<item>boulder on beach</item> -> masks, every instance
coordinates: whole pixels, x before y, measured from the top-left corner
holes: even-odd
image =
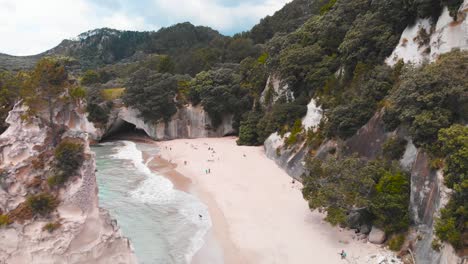
[[[369,225],[363,224],[365,225],[361,225],[360,228],[360,233],[363,234],[367,235],[369,234],[371,230],[371,226]]]
[[[374,244],[381,244],[385,241],[386,237],[385,232],[382,230],[373,226],[369,235],[369,242],[373,243]]]

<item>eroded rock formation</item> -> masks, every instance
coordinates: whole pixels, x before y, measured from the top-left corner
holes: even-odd
[[[199,106],[194,107],[189,105],[179,109],[169,122],[148,123],[141,118],[140,119],[138,110],[131,108],[123,107],[115,108],[110,118],[109,128],[105,134],[110,134],[118,130],[124,122],[125,122],[135,125],[137,129],[140,129],[145,131],[147,135],[156,140],[167,140],[181,138],[221,137],[235,133],[235,132],[232,126],[232,116],[226,116],[223,120],[222,124],[215,128],[211,127],[211,120],[208,114]]]
[[[78,107],[63,106],[56,109],[55,116],[56,125],[60,128],[60,137],[83,143],[85,160],[78,171],[60,188],[52,189],[48,184],[46,178],[51,169],[49,160],[53,154],[50,129],[41,114],[28,117],[27,108],[18,103],[9,115],[7,121],[10,125],[7,131],[0,136],[0,169],[2,173],[0,193],[0,205],[1,213],[10,217],[11,224],[0,228],[0,263],[124,263],[137,263],[129,241],[121,235],[118,225],[105,210],[99,208],[98,203],[94,153],[89,150],[88,135],[84,129],[90,125]],[[51,193],[57,199],[57,208],[49,215],[33,215],[27,212],[25,202],[29,196],[44,192]],[[55,224],[54,230],[46,230],[46,224]]]

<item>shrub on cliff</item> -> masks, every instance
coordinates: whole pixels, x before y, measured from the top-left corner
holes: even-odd
[[[4,122],[9,112],[13,107],[18,97],[18,88],[22,81],[22,77],[23,75],[20,71],[16,76],[11,73],[7,72],[0,72],[0,134],[7,129],[8,125],[6,122]]]
[[[44,57],[38,61],[34,69],[30,75],[30,81],[25,83],[27,84],[22,87],[22,95],[25,103],[28,107],[28,113],[31,115],[43,110],[45,105],[47,107],[48,117],[48,125],[51,130],[52,134],[53,145],[56,146],[58,139],[58,135],[56,125],[54,119],[54,111],[58,103],[60,98],[70,85],[68,73],[63,62],[59,60],[48,57]]]
[[[87,109],[86,110],[88,113],[88,117],[87,115],[88,120],[94,123],[101,124],[106,124],[108,120],[111,108],[113,103],[109,100],[106,104],[106,99],[104,98],[102,90],[95,87],[89,87],[86,92]]]
[[[445,208],[442,209],[440,218],[436,222],[436,233],[439,238],[452,244],[455,248],[459,248],[463,247],[463,241],[462,237],[468,233],[468,228],[466,224],[468,220],[468,210],[466,201],[468,200],[468,127],[461,125],[454,125],[449,128],[441,130],[438,136],[442,154],[445,158],[445,165],[444,172],[445,182],[449,188],[454,189],[449,201]]]
[[[353,78],[345,91],[340,95],[334,95],[329,93],[324,93],[321,101],[331,101],[335,100],[338,105],[325,112],[328,121],[325,127],[325,132],[328,137],[338,137],[344,139],[348,138],[355,134],[357,130],[367,123],[377,110],[379,102],[383,100],[394,84],[394,73],[388,66],[381,66],[371,69],[369,65],[358,63],[354,69]],[[334,87],[329,87],[326,89],[331,89]]]
[[[291,146],[305,139],[305,137],[303,133],[304,132],[304,128],[302,125],[302,121],[299,119],[297,119],[294,123],[293,127],[290,130],[290,135],[286,138],[285,143],[285,145],[286,147]]]
[[[310,209],[324,209],[327,213],[327,220],[334,224],[343,223],[347,211],[353,207],[361,208],[369,206],[369,195],[381,174],[379,166],[370,165],[366,167],[366,162],[360,159],[356,155],[340,160],[334,157],[328,157],[324,161],[314,158],[309,158],[306,163],[308,173],[302,177],[304,186],[302,192],[304,198],[308,201]]]
[[[99,105],[94,103],[88,103],[87,106],[88,117],[89,121],[93,122],[94,123],[106,124],[108,122],[109,116],[109,109],[105,109]]]
[[[388,232],[394,232],[407,229],[409,222],[409,183],[408,176],[399,169],[398,165],[378,160],[367,162],[355,156],[339,159],[330,156],[324,160],[309,158],[306,163],[308,173],[303,176],[303,197],[308,201],[310,209],[322,209],[327,212],[326,220],[333,224],[345,224],[347,212],[353,208],[366,208],[371,213],[376,225],[383,227]]]
[[[26,201],[26,202],[28,206],[35,215],[47,216],[50,213],[57,207],[58,203],[57,199],[53,196],[51,194],[45,193],[40,193],[40,194],[29,196]]]
[[[49,231],[47,232],[52,233],[56,230],[61,227],[61,223],[59,222],[50,222],[45,225],[44,224],[43,231]]]
[[[86,86],[98,83],[100,82],[100,77],[99,73],[93,70],[87,70],[82,77],[81,82],[81,84]]]
[[[468,52],[464,51],[454,51],[440,56],[439,60],[434,63],[428,64],[421,68],[407,68],[401,76],[399,85],[393,89],[388,101],[389,105],[385,112],[384,119],[388,130],[394,130],[399,124],[407,126],[414,143],[418,147],[424,147],[431,151],[437,149],[432,149],[437,138],[438,133],[440,129],[448,127],[455,122],[459,122],[468,116],[468,100],[466,94],[468,91],[468,80],[466,77],[466,70],[468,67]]]
[[[82,143],[78,143],[74,141],[65,139],[56,147],[54,155],[55,159],[55,163],[56,175],[49,178],[48,181],[49,185],[53,186],[62,184],[66,182],[71,175],[72,177],[82,165],[84,161],[84,147]]]
[[[300,119],[306,115],[307,109],[306,102],[302,102],[299,100],[295,100],[297,101],[286,103],[282,102],[278,102],[270,109],[266,113],[260,120],[257,125],[258,142],[264,142],[270,134],[276,132],[280,132],[286,127],[293,127],[296,120]]]
[[[370,208],[371,213],[376,217],[375,224],[384,228],[387,233],[399,232],[400,231],[405,231],[409,226],[410,221],[408,207],[409,207],[410,187],[408,175],[400,171],[395,172],[386,172],[374,188],[374,193],[371,199]]]
[[[12,223],[12,222],[9,217],[10,216],[6,215],[0,214],[0,227],[3,227],[8,225]]]
[[[404,153],[406,148],[407,142],[405,139],[397,137],[390,137],[390,138],[386,140],[382,147],[382,153],[385,158],[389,160],[399,160],[402,156]]]
[[[390,249],[390,250],[398,252],[400,250],[404,243],[405,239],[405,235],[403,234],[398,234],[394,236],[389,240],[388,245]]]

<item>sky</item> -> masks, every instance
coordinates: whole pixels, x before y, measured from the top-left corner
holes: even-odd
[[[188,21],[196,25],[208,26],[226,35],[230,35],[243,31],[248,30],[262,18],[282,8],[289,0],[0,0],[0,53],[15,55],[31,55],[40,53],[56,46],[64,39],[69,39],[89,30],[105,27],[123,30],[156,31],[162,27],[167,27],[177,23]]]

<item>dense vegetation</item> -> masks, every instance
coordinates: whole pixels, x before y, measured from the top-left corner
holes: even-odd
[[[0,134],[7,129],[7,125],[5,120],[9,112],[13,107],[19,95],[20,86],[22,81],[21,75],[19,74],[16,75],[9,72],[0,72]]]
[[[124,102],[128,105],[133,106],[140,111],[141,116],[147,121],[151,121],[155,122],[160,121],[168,121],[172,115],[176,113],[177,109],[174,99],[178,89],[179,83],[187,79],[187,77],[169,74],[170,73],[160,73],[146,69],[142,69],[133,74],[128,83],[126,92],[123,98]]]
[[[389,107],[387,107],[384,119],[389,130],[395,129],[398,125],[402,124],[408,126],[411,135],[415,144],[430,149],[433,144],[437,139],[438,131],[442,128],[446,128],[455,122],[462,122],[468,115],[468,98],[465,96],[468,91],[468,81],[466,77],[466,72],[468,68],[468,52],[455,51],[448,54],[443,55],[437,62],[427,65],[422,68],[415,68],[407,67],[401,77],[400,83],[392,93],[389,99]]]
[[[326,12],[335,4],[336,0],[320,0],[316,1],[302,0],[296,0],[285,5],[282,9],[278,11],[272,16],[268,16],[264,18],[256,25],[252,28],[250,32],[242,33],[252,39],[255,43],[263,43],[272,38],[277,33],[289,33],[297,29],[307,21],[311,16]]]
[[[295,0],[273,15],[265,18],[249,31],[228,38],[209,28],[183,23],[154,32],[138,32],[101,29],[84,33],[78,41],[65,41],[48,54],[68,56],[80,63],[78,69],[72,64],[67,66],[50,59],[43,59],[31,73],[0,74],[0,119],[3,120],[20,93],[34,112],[38,105],[47,105],[50,111],[56,102],[52,99],[63,93],[70,84],[66,71],[69,67],[87,90],[87,109],[90,121],[106,124],[113,98],[104,98],[103,89],[125,91],[122,98],[124,103],[139,110],[144,120],[150,122],[167,122],[184,104],[201,105],[211,118],[213,129],[220,125],[226,116],[232,116],[240,145],[261,145],[270,134],[277,132],[284,137],[286,148],[303,141],[312,149],[307,160],[303,194],[312,209],[327,211],[327,220],[334,224],[347,225],[347,213],[359,207],[367,212],[371,223],[397,235],[390,242],[391,248],[400,249],[403,239],[401,234],[409,225],[409,177],[395,162],[402,157],[407,143],[399,133],[405,130],[416,146],[424,148],[443,169],[447,186],[454,190],[451,200],[438,219],[436,231],[441,240],[449,242],[456,247],[462,247],[466,233],[467,209],[467,132],[464,126],[468,113],[468,81],[466,74],[468,67],[468,52],[452,51],[433,63],[417,67],[399,62],[392,68],[383,63],[398,43],[402,30],[419,18],[437,18],[445,5],[449,8],[451,16],[455,17],[462,0],[426,0],[420,1],[398,0]],[[387,132],[399,131],[383,142],[381,160],[367,160],[332,152],[321,158],[314,158],[315,151],[324,140],[332,139],[343,144],[376,113],[382,113]],[[82,162],[82,151],[78,145],[59,146],[56,158],[71,157],[76,163],[63,162],[64,175],[50,179],[52,183],[63,183]],[[317,130],[305,130],[301,122],[311,98],[315,98],[324,111],[324,117]],[[419,37],[422,42],[429,40],[429,33],[423,30]],[[276,91],[273,79],[277,79],[279,88],[288,92]],[[75,93],[83,97],[82,91],[78,89]],[[0,132],[6,128],[0,122]],[[53,119],[49,125],[54,128]]]
[[[331,156],[323,160],[313,158],[309,159],[306,165],[308,172],[303,178],[304,187],[302,191],[304,197],[309,203],[310,209],[320,209],[327,212],[326,220],[333,224],[346,225],[346,216],[352,208],[365,208],[370,214],[374,224],[385,229],[388,233],[402,231],[409,227],[409,214],[408,210],[409,200],[409,176],[399,169],[398,165],[382,161],[375,161],[367,162],[355,156],[339,159]]]
[[[462,239],[467,236],[468,230],[467,222],[468,220],[468,208],[467,208],[468,194],[468,127],[461,125],[454,125],[450,127],[439,131],[438,139],[441,149],[442,154],[445,158],[445,166],[444,170],[445,182],[448,187],[454,190],[450,200],[446,207],[441,211],[441,215],[436,224],[436,232],[441,240],[450,242],[455,248],[461,248],[467,244]]]
[[[211,118],[213,127],[216,127],[221,124],[223,117],[230,114],[234,116],[234,122],[233,127],[238,128],[242,114],[251,108],[252,102],[248,89],[241,86],[241,77],[237,72],[237,68],[221,68],[199,73],[190,83],[190,89],[187,96],[193,105],[200,103]]]
[[[382,149],[383,157],[389,160],[400,160],[402,157],[404,153],[406,148],[407,142],[405,139],[394,136],[386,140],[382,147]]]

